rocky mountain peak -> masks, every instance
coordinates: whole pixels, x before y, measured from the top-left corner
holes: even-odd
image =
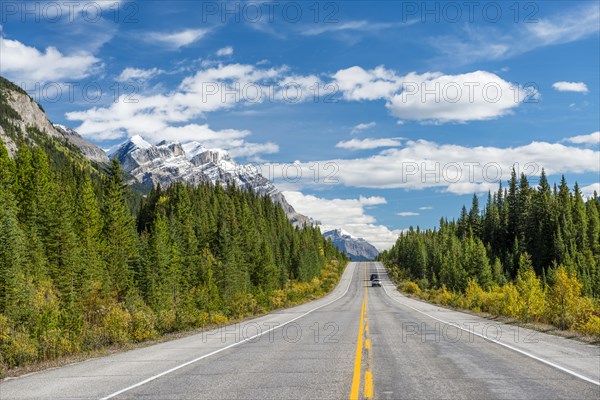
[[[0,78],[0,104],[4,105],[5,119],[27,138],[28,136],[27,128],[31,127],[51,137],[61,140],[66,140],[77,147],[90,160],[102,163],[110,161],[104,151],[97,146],[88,142],[76,132],[70,128],[57,124],[53,124],[48,120],[47,116],[41,106],[23,90],[11,82],[1,77]],[[16,153],[16,138],[13,137],[0,126],[0,139],[4,144],[11,156]]]
[[[342,229],[334,229],[328,230],[321,225],[321,229],[325,238],[331,239],[332,243],[341,251],[348,255],[353,261],[366,261],[375,259],[380,252],[372,245],[362,238],[356,238],[349,233]]]

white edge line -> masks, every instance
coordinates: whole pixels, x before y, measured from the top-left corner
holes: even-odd
[[[214,351],[184,363],[146,379],[142,381],[101,398],[100,400],[108,400],[133,389],[144,385],[161,377],[204,359],[216,354],[254,339],[262,336],[270,332],[283,327],[317,310],[333,303],[339,300],[345,296],[349,289],[353,280],[354,270],[351,275],[347,286],[344,292],[338,297],[327,303],[312,309],[303,314],[292,319],[253,336]]]
[[[498,340],[489,338],[476,332],[465,329],[457,324],[445,321],[441,319],[437,318],[400,301],[390,295],[384,285],[382,285],[387,296],[398,303],[442,323],[453,326],[466,332],[471,334],[471,333],[488,341],[495,343],[517,352],[548,365],[581,379],[594,384],[600,387],[600,382],[592,378],[589,378],[576,372],[539,357],[527,352],[502,342]],[[376,269],[379,273],[379,264]]]

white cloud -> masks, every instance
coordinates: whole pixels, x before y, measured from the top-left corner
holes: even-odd
[[[596,194],[600,195],[600,183],[594,183],[581,188],[580,189],[582,194],[584,198],[589,199],[587,198],[592,198],[594,194],[595,191],[597,193]]]
[[[573,82],[559,81],[561,82],[556,82],[552,85],[555,90],[562,92],[571,92],[588,93],[588,89],[586,84],[582,82]]]
[[[567,138],[564,141],[576,144],[580,144],[593,145],[600,146],[600,131],[585,135],[579,135]]]
[[[195,124],[183,125],[185,126],[170,127],[157,131],[150,132],[144,137],[151,141],[156,142],[163,140],[169,140],[186,142],[189,141],[197,141],[210,148],[231,148],[243,145],[243,139],[252,133],[247,130],[224,129],[216,131],[212,129],[206,124],[201,125]]]
[[[382,65],[370,70],[365,70],[357,65],[349,68],[338,71],[332,76],[336,85],[342,92],[344,99],[356,101],[367,100],[375,100],[388,98],[402,87],[402,77],[398,76],[395,71],[387,69]]]
[[[403,92],[390,98],[386,105],[392,114],[402,119],[411,120],[431,121],[439,123],[452,122],[462,122],[493,119],[510,113],[523,102],[536,95],[535,93],[506,81],[492,73],[484,71],[477,71],[459,75],[443,75],[431,76],[422,80],[405,81]]]
[[[391,230],[385,226],[376,224],[376,218],[365,213],[365,207],[386,204],[385,198],[379,197],[360,197],[356,199],[325,199],[295,191],[284,191],[284,195],[289,203],[300,213],[311,216],[325,225],[343,229],[356,237],[363,238],[380,250],[389,249],[395,242],[401,230]]]
[[[312,164],[335,166],[336,183],[351,187],[374,188],[380,189],[387,188],[417,189],[436,188],[450,193],[467,194],[497,189],[497,181],[509,179],[512,166],[516,168],[518,173],[522,172],[529,176],[539,176],[543,167],[548,175],[572,173],[598,173],[598,161],[600,157],[600,151],[591,149],[565,145],[560,143],[534,142],[521,146],[504,148],[488,146],[471,147],[462,145],[442,144],[424,140],[405,142],[404,147],[387,149],[376,155],[360,158],[324,160],[307,162],[302,164],[304,170],[308,171]],[[297,186],[316,184],[308,178]]]
[[[160,44],[176,49],[190,45],[204,37],[209,31],[208,29],[187,29],[176,32],[172,32],[168,33],[164,32],[153,32],[146,35],[146,40],[157,42]]]
[[[11,40],[0,36],[0,52],[2,73],[18,83],[25,82],[62,82],[66,80],[81,79],[96,73],[102,66],[99,59],[85,51],[74,52],[68,55],[63,54],[56,47],[47,47],[43,52],[36,48],[28,46],[16,40]]]
[[[228,46],[218,50],[216,53],[217,56],[222,57],[227,56],[231,56],[233,53],[234,52],[233,47],[229,46]]]
[[[395,214],[402,217],[416,216],[420,215],[419,213],[415,212],[399,212]]]
[[[431,210],[434,208],[430,206],[422,206],[424,207],[419,207],[419,210]]]
[[[332,76],[345,100],[352,101],[378,100],[387,99],[386,106],[394,116],[409,120],[432,121],[437,123],[458,122],[493,119],[510,113],[523,102],[536,99],[539,94],[534,89],[528,89],[504,80],[495,74],[485,71],[478,71],[457,75],[445,75],[439,72],[427,72],[420,74],[414,72],[401,76],[394,71],[381,66],[367,71],[357,65],[337,72]]]
[[[116,79],[117,81],[122,82],[132,81],[133,80],[146,81],[160,74],[164,73],[164,71],[160,69],[156,68],[146,69],[141,69],[130,67],[124,69],[121,73]]]
[[[443,191],[446,192],[460,195],[467,194],[493,192],[498,188],[498,182],[456,182],[448,185]]]
[[[360,123],[354,126],[352,129],[350,133],[352,134],[356,134],[362,131],[370,129],[376,126],[376,122],[372,121],[373,122],[365,123]]]
[[[244,142],[241,146],[229,149],[230,154],[234,157],[248,157],[255,156],[261,154],[273,154],[279,152],[279,146],[271,142],[263,143],[258,143]]]
[[[266,102],[292,102],[289,98],[295,96],[293,89],[285,93],[285,83],[292,81],[299,87],[306,87],[314,84],[319,78],[315,76],[299,76],[289,74],[287,67],[271,68],[262,68],[251,65],[239,64],[220,65],[199,70],[194,74],[185,78],[176,90],[152,95],[136,94],[133,99],[123,96],[107,107],[96,107],[86,110],[67,113],[66,118],[73,121],[83,121],[76,131],[89,138],[100,140],[113,139],[138,134],[145,137],[157,134],[169,127],[187,123],[208,113],[240,106],[249,106]],[[305,101],[313,96],[309,90],[301,90],[303,97],[294,100]],[[272,82],[279,83],[273,89]]]
[[[366,138],[361,140],[357,139],[353,139],[346,141],[341,141],[336,144],[336,147],[341,148],[352,150],[363,150],[379,148],[384,147],[396,147],[401,145],[401,141],[397,138],[384,138],[378,139],[370,138]]]

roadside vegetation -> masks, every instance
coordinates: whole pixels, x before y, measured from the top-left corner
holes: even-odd
[[[379,255],[391,277],[404,292],[434,303],[512,318],[525,322],[539,322],[589,335],[600,335],[600,204],[597,194],[585,202],[576,183],[572,192],[568,187],[564,176],[559,187],[550,187],[543,172],[537,188],[531,188],[524,175],[518,180],[514,171],[508,189],[500,187],[497,193],[489,193],[487,203],[482,213],[475,195],[470,211],[464,208],[458,221],[441,220],[439,229],[429,230],[412,229],[400,235],[392,249]]]
[[[233,187],[205,184],[196,187],[177,184],[165,189],[156,187],[145,197],[126,186],[120,165],[116,161],[104,172],[44,134],[31,129],[27,139],[15,133],[21,145],[13,160],[0,141],[0,374],[10,368],[157,338],[164,334],[222,324],[303,302],[324,295],[336,284],[348,261],[315,227],[294,228],[282,209],[269,198]],[[8,118],[0,118],[4,127],[17,131]]]

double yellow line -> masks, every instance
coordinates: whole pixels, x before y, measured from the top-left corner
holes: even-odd
[[[359,327],[355,358],[353,378],[349,400],[358,400],[360,391],[361,373],[362,362],[363,344],[367,351],[367,367],[365,371],[365,375],[363,395],[363,399],[371,399],[373,396],[373,383],[371,367],[371,342],[368,336],[368,326],[366,314],[367,312],[367,289],[365,285],[362,305],[361,309]],[[366,266],[364,269],[364,282],[366,282],[367,272]]]

